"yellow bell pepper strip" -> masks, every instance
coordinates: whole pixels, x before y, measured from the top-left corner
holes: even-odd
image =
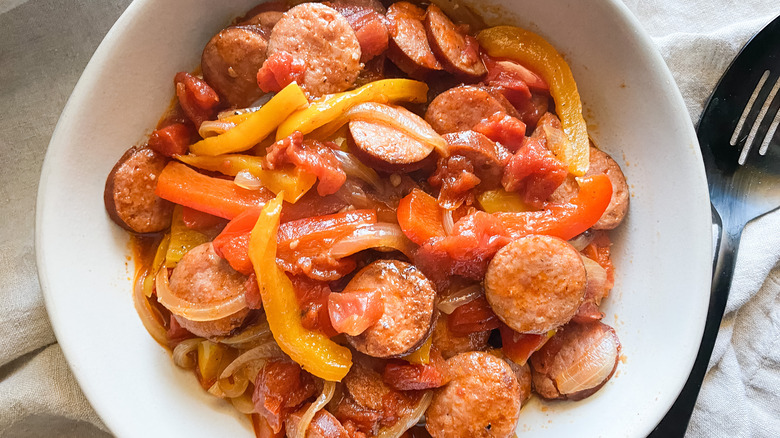
[[[308,103],[306,96],[297,84],[292,83],[279,92],[257,111],[252,113],[241,123],[222,134],[204,139],[190,146],[190,150],[193,154],[211,156],[248,150],[271,134],[289,115],[300,109],[305,107]]]
[[[430,336],[425,342],[419,349],[412,353],[402,358],[410,363],[414,364],[425,365],[429,364],[431,360],[430,356],[432,344],[432,339]]]
[[[166,234],[161,240],[158,246],[152,263],[147,272],[142,285],[144,294],[147,298],[151,297],[154,289],[154,280],[159,269],[163,267],[163,263],[165,260],[170,241],[170,234]]]
[[[540,36],[527,30],[511,26],[498,26],[481,31],[477,36],[480,45],[491,56],[511,59],[519,62],[541,76],[550,86],[550,93],[556,104],[556,112],[561,120],[563,129],[570,141],[559,144],[557,150],[553,150],[556,156],[568,166],[568,171],[576,176],[582,176],[587,172],[589,164],[589,142],[586,124],[582,115],[582,106],[576,83],[570,68],[563,58],[552,45]]]
[[[352,355],[349,349],[334,342],[321,333],[303,328],[300,310],[292,283],[285,273],[276,264],[277,235],[282,207],[282,194],[264,206],[250,236],[249,247],[249,256],[254,268],[268,323],[275,340],[282,350],[311,374],[329,381],[340,381],[348,372],[352,364]]]
[[[534,208],[526,204],[518,193],[514,192],[509,192],[503,189],[485,191],[477,195],[477,200],[481,208],[487,213],[508,212],[522,212],[535,210]]]
[[[165,255],[165,261],[164,266],[167,268],[173,268],[189,250],[197,246],[210,240],[206,235],[190,228],[186,227],[182,219],[182,206],[176,205],[174,209],[168,246]]]
[[[354,90],[325,96],[313,102],[306,108],[295,112],[280,125],[277,131],[276,138],[280,140],[287,137],[296,131],[307,134],[335,120],[351,107],[358,104],[369,102],[378,102],[382,103],[395,102],[404,102],[423,103],[427,101],[428,86],[422,82],[409,79],[385,79],[369,83]]]
[[[200,169],[219,172],[226,175],[234,176],[244,169],[260,180],[263,186],[276,194],[283,192],[285,202],[294,203],[310,189],[316,183],[316,176],[304,171],[298,167],[292,166],[281,169],[272,170],[263,168],[263,158],[254,156],[233,154],[216,156],[201,156],[190,154],[174,156],[179,160],[189,165]]]

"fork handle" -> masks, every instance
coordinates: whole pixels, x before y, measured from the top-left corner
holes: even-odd
[[[713,220],[718,220],[721,225],[721,233],[716,245],[716,256],[713,266],[713,280],[709,307],[703,336],[699,351],[688,379],[676,401],[666,415],[648,437],[651,438],[684,437],[691,416],[702,384],[715,343],[726,305],[735,267],[739,243],[744,225],[727,217],[724,221],[713,208]]]

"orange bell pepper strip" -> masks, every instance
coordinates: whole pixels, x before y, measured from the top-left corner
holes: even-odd
[[[339,118],[345,111],[358,104],[368,102],[404,102],[423,103],[427,101],[428,86],[422,82],[409,79],[400,79],[396,78],[375,81],[353,90],[325,96],[313,102],[306,108],[293,113],[278,128],[276,138],[280,140],[287,137],[296,131],[307,134]]]
[[[317,181],[315,176],[297,167],[292,166],[281,169],[272,170],[263,168],[263,158],[257,156],[233,154],[214,156],[199,156],[190,154],[176,156],[177,159],[189,165],[200,169],[219,172],[226,175],[235,176],[242,170],[246,170],[261,181],[264,187],[277,194],[283,191],[285,195],[285,202],[294,203],[310,189]]]
[[[418,189],[413,189],[411,193],[400,200],[397,210],[397,217],[401,229],[408,238],[417,244],[422,245],[430,239],[436,237],[444,237],[446,234],[443,225],[443,213],[436,199],[423,191]]]
[[[233,128],[221,134],[201,140],[190,146],[190,150],[193,154],[214,156],[229,153],[244,151],[250,149],[270,135],[291,114],[307,105],[308,101],[304,93],[297,84],[291,83],[279,92],[258,110],[252,113],[242,122]]]
[[[255,190],[248,190],[235,185],[232,181],[211,177],[201,174],[181,163],[172,161],[168,163],[159,176],[155,194],[163,199],[207,213],[227,219],[232,219],[248,208],[262,206],[274,196],[266,189]]]
[[[527,30],[511,26],[497,26],[482,31],[477,35],[477,39],[483,49],[492,57],[508,58],[519,62],[542,77],[550,85],[550,93],[556,104],[556,112],[561,120],[563,129],[570,141],[559,143],[553,153],[568,166],[568,171],[576,176],[582,176],[587,172],[589,165],[589,141],[586,124],[582,115],[582,105],[575,80],[568,64],[552,45],[539,35]]]
[[[276,264],[277,235],[282,207],[282,195],[278,195],[275,199],[269,201],[263,209],[251,233],[249,245],[249,256],[255,272],[267,319],[274,339],[284,352],[311,374],[329,381],[340,381],[348,372],[352,364],[352,355],[349,349],[334,342],[321,333],[304,328],[301,321],[301,311],[298,304],[292,282]]]

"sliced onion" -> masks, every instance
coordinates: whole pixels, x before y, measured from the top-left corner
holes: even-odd
[[[562,394],[573,394],[577,392],[597,387],[606,381],[616,366],[619,350],[617,338],[612,331],[604,330],[601,337],[597,339],[586,349],[586,353],[574,359],[555,379],[557,389]]]
[[[219,342],[230,346],[234,348],[242,349],[250,349],[268,341],[271,335],[270,328],[267,321],[263,319],[263,321],[251,326],[237,334],[226,338],[220,339]]]
[[[591,297],[601,299],[604,295],[604,291],[607,281],[607,272],[602,266],[595,261],[585,256],[581,256],[586,271],[587,279],[585,296],[586,298]]]
[[[438,305],[437,308],[442,312],[449,315],[457,308],[474,300],[483,295],[482,289],[480,285],[476,284],[457,291],[441,300]]]
[[[358,120],[372,122],[381,122],[400,130],[417,140],[423,143],[433,146],[440,154],[444,156],[448,155],[447,143],[426,121],[410,111],[402,110],[398,107],[388,105],[374,102],[367,102],[353,107],[345,113],[345,117],[349,120]]]
[[[230,363],[223,371],[220,376],[220,380],[227,379],[231,377],[238,372],[247,369],[250,371],[244,373],[248,379],[253,380],[266,361],[273,358],[282,357],[283,353],[274,340],[269,341],[243,353]],[[253,372],[256,368],[257,372]]]
[[[351,234],[335,243],[330,250],[330,255],[336,258],[342,258],[356,253],[363,250],[372,248],[383,249],[388,248],[398,250],[411,258],[414,249],[414,245],[405,235],[397,224],[383,223],[378,223],[359,227]]]
[[[196,364],[195,358],[190,353],[196,353],[198,346],[204,339],[202,338],[190,338],[192,339],[187,339],[179,343],[174,349],[172,354],[174,363],[181,368],[190,369],[194,368]]]
[[[237,410],[243,414],[250,414],[255,413],[255,406],[252,400],[251,394],[245,392],[238,396],[230,398],[231,403]]]
[[[578,251],[583,251],[593,240],[595,236],[593,232],[587,231],[572,239],[568,242]]]
[[[237,295],[216,303],[195,303],[179,298],[172,293],[169,286],[167,269],[161,269],[158,273],[155,279],[158,301],[170,311],[174,314],[185,318],[191,321],[211,321],[220,319],[234,314],[246,308],[246,302],[243,291]]]
[[[142,323],[151,336],[160,344],[166,346],[168,343],[167,331],[161,322],[161,319],[157,316],[155,311],[145,295],[143,286],[145,276],[139,276],[134,286],[133,297],[134,305],[137,312]],[[167,269],[160,269],[160,272],[167,272]],[[146,275],[151,275],[148,271]]]
[[[332,398],[334,394],[336,386],[334,382],[328,381],[324,381],[322,393],[317,398],[307,409],[302,415],[300,420],[294,426],[292,431],[288,430],[287,435],[288,437],[297,438],[305,438],[307,430],[312,420],[318,411],[324,408]]]
[[[202,122],[198,130],[199,135],[203,138],[211,137],[225,133],[237,125],[229,121],[219,120],[214,121],[206,121]]]
[[[234,179],[234,183],[240,187],[249,190],[258,190],[262,188],[263,184],[261,180],[250,172],[245,169],[239,171],[236,175]]]
[[[428,391],[423,394],[418,403],[413,410],[406,415],[398,419],[398,421],[391,427],[381,429],[376,436],[378,438],[399,438],[408,430],[418,423],[431,403],[433,396],[433,391]]]
[[[444,230],[447,235],[451,235],[453,231],[454,225],[453,213],[452,210],[446,209],[443,214],[442,223]]]
[[[347,176],[359,179],[369,183],[374,186],[377,190],[382,190],[383,186],[381,181],[376,171],[368,167],[361,162],[352,154],[339,150],[333,150],[333,152]]]

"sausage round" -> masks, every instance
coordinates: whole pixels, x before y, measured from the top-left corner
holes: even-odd
[[[484,350],[488,347],[488,340],[490,335],[490,331],[473,332],[465,336],[457,336],[450,331],[447,325],[447,315],[441,314],[436,323],[432,335],[432,346],[437,348],[445,360],[458,354],[471,351]]]
[[[268,45],[267,35],[261,26],[248,25],[227,28],[221,31],[210,40],[205,47],[201,59],[201,67],[205,81],[213,88],[233,107],[246,107],[263,95],[257,83],[257,72],[264,62]]]
[[[429,43],[434,53],[441,63],[445,70],[467,80],[477,81],[486,74],[487,70],[480,56],[478,43],[472,36],[462,34],[449,17],[435,4],[430,4],[427,9],[424,23]]]
[[[113,221],[129,231],[137,233],[152,233],[164,230],[170,226],[173,212],[173,204],[159,197],[155,193],[157,179],[167,163],[166,157],[148,148],[131,148],[120,158],[108,176],[104,192],[104,201],[107,212]]]
[[[580,400],[589,396],[596,392],[609,380],[616,370],[621,347],[614,329],[598,321],[584,323],[569,323],[561,329],[537,352],[529,360],[532,372],[533,389],[541,396],[548,399],[561,399]],[[572,378],[578,373],[579,379]]]
[[[521,406],[524,406],[525,404],[530,398],[532,391],[532,375],[530,365],[527,363],[521,366],[505,357],[504,359],[510,366],[515,374],[519,384],[521,393],[520,400]]]
[[[226,260],[217,255],[211,242],[207,242],[192,249],[185,254],[173,270],[170,279],[170,290],[176,296],[187,301],[197,303],[205,303],[221,301],[245,292],[247,277],[233,269]],[[249,309],[243,309],[231,315],[212,321],[192,321],[177,315],[173,315],[182,327],[199,336],[212,339],[216,337],[229,335],[233,331],[242,325],[249,313]]]
[[[445,91],[432,100],[425,114],[425,120],[440,134],[469,130],[485,119],[498,112],[506,112],[505,106],[488,91],[474,86],[458,86]]]
[[[332,8],[318,3],[303,3],[288,10],[272,30],[268,45],[268,57],[277,52],[288,52],[295,58],[303,61],[306,67],[301,86],[312,97],[344,91],[353,86],[362,68],[360,45],[355,33],[345,17]]]
[[[436,392],[430,405],[426,412],[426,428],[433,438],[486,437],[508,437],[513,436],[520,412],[521,404],[521,391],[516,376],[507,362],[486,352],[469,352],[456,355],[446,361],[451,381]]]
[[[339,421],[336,417],[325,409],[320,409],[314,416],[309,424],[305,433],[305,438],[349,438],[348,432]],[[311,404],[307,403],[297,411],[289,415],[286,420],[286,430],[289,431],[297,429],[298,424],[304,414]]]
[[[564,240],[554,237],[539,235],[529,235],[511,242],[498,251],[489,264],[484,282],[487,300],[498,317],[516,332],[543,334],[564,324],[572,318],[583,301],[586,285],[586,271],[580,255],[577,250]]]
[[[617,162],[606,153],[596,148],[591,146],[589,153],[589,168],[585,176],[601,174],[606,174],[612,184],[613,192],[609,205],[599,220],[591,229],[597,230],[610,230],[616,228],[624,219],[629,207],[630,194],[626,178]],[[579,192],[577,181],[570,177],[550,196],[549,201],[559,203],[567,202]]]
[[[398,356],[412,351],[422,345],[430,333],[434,322],[436,292],[431,282],[413,265],[397,260],[378,260],[360,270],[346,287],[344,292],[355,290],[375,290],[381,293],[384,304],[384,313],[378,322],[356,336],[346,336],[349,343],[359,351],[370,356],[383,358]]]
[[[435,72],[442,70],[442,66],[435,56],[429,44],[424,24],[425,11],[417,6],[407,2],[403,1],[392,4],[387,11],[387,18],[389,22],[388,29],[390,36],[388,56],[392,62],[411,77],[423,79]]]
[[[475,175],[481,180],[480,187],[487,189],[500,187],[505,165],[509,158],[509,152],[502,146],[492,141],[483,134],[471,130],[445,134],[443,137],[447,143],[449,152],[452,157],[458,155],[466,157],[473,166]]]

